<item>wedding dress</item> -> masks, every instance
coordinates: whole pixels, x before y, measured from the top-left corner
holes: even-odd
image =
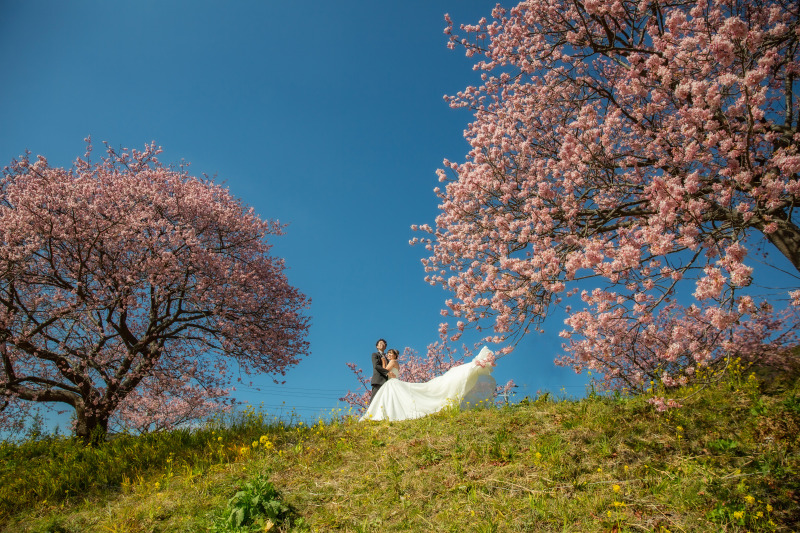
[[[390,379],[378,389],[369,407],[360,420],[390,420],[395,421],[422,417],[436,412],[449,405],[458,405],[462,408],[476,405],[482,401],[490,401],[493,397],[496,385],[495,381],[491,374],[494,366],[488,360],[493,353],[485,346],[472,361],[452,368],[444,374],[425,383],[411,383],[396,379]]]

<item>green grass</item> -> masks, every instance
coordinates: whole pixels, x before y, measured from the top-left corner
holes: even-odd
[[[548,396],[511,405],[460,412],[452,409],[423,419],[403,422],[359,423],[345,416],[311,426],[277,420],[251,410],[201,429],[119,438],[95,448],[85,448],[69,439],[45,438],[0,447],[0,527],[19,532],[281,531],[451,531],[455,532],[530,531],[731,531],[798,531],[800,527],[800,382],[796,378],[762,381],[733,364],[725,375],[700,376],[707,384],[670,392],[684,407],[659,413],[647,401],[648,395],[626,398],[592,394],[582,400],[557,400]],[[246,515],[252,518],[245,527],[236,527]]]

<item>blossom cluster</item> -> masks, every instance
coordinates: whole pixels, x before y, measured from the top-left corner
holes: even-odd
[[[644,374],[681,380],[689,368],[719,356],[719,346],[745,334],[746,324],[771,325],[755,336],[770,344],[796,325],[795,316],[769,317],[776,310],[756,300],[752,287],[756,256],[762,252],[777,253],[800,271],[800,232],[795,207],[800,200],[800,137],[796,79],[800,69],[800,14],[788,4],[769,0],[760,3],[705,0],[673,3],[527,0],[509,10],[496,6],[490,19],[456,29],[448,16],[446,32],[451,48],[464,47],[482,82],[446,98],[452,107],[470,109],[475,115],[464,134],[471,148],[462,163],[445,160],[435,192],[441,202],[435,224],[413,227],[423,235],[412,240],[431,252],[423,262],[429,283],[447,288],[455,296],[445,303],[443,334],[456,341],[466,328],[492,326],[485,340],[496,343],[537,329],[557,305],[567,309],[565,363],[596,369],[613,380],[636,382]],[[580,294],[582,309],[565,306]],[[784,296],[797,305],[799,291]]]

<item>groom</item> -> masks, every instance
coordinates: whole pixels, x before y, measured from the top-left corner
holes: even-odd
[[[376,344],[377,352],[372,354],[373,375],[371,380],[372,390],[370,398],[370,404],[379,388],[388,380],[388,372],[385,368],[385,356],[384,354],[387,344],[384,339],[379,339]]]

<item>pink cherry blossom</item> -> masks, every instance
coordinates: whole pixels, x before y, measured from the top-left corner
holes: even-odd
[[[87,440],[96,429],[105,432],[110,425],[142,431],[165,428],[203,416],[230,403],[227,396],[233,376],[255,372],[280,374],[307,354],[308,299],[287,282],[283,260],[270,255],[269,237],[281,235],[284,227],[276,221],[265,221],[218,184],[190,176],[183,167],[167,167],[157,160],[160,149],[151,143],[142,150],[107,150],[107,156],[93,163],[90,143],[86,154],[69,169],[53,167],[42,156],[32,161],[28,155],[10,165],[0,179],[0,352],[4,363],[0,378],[0,390],[5,395],[6,407],[0,414],[0,427],[12,427],[35,401],[69,405],[76,413],[76,433]]]
[[[682,407],[680,403],[673,399],[666,399],[662,397],[653,397],[648,400],[648,403],[655,406],[657,411],[661,412],[666,411],[670,409]]]
[[[456,28],[448,17],[446,33],[451,47],[462,47],[473,58],[482,82],[446,98],[453,109],[469,108],[475,117],[464,132],[470,148],[462,163],[446,160],[438,172],[440,211],[434,226],[417,225],[420,236],[412,241],[431,251],[423,262],[428,282],[454,293],[443,313],[447,321],[462,321],[462,328],[441,327],[442,336],[456,341],[468,329],[490,329],[484,340],[501,343],[540,327],[543,320],[577,288],[596,288],[583,292],[583,308],[569,307],[563,363],[600,372],[612,386],[635,386],[654,378],[677,384],[696,365],[709,364],[735,349],[741,355],[765,354],[759,346],[793,342],[797,316],[762,305],[751,289],[757,255],[764,249],[779,253],[800,271],[800,227],[795,216],[800,198],[800,103],[795,93],[800,65],[800,16],[793,5],[769,0],[758,4],[710,0],[659,4],[527,0],[510,9],[495,8],[492,19]],[[789,296],[797,306],[799,290]],[[738,347],[730,340],[748,338]]]

